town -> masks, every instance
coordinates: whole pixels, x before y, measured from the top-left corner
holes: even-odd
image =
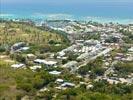
[[[128,90],[122,93],[133,93],[133,24],[125,25],[112,23],[108,23],[104,24],[93,22],[89,22],[65,20],[53,20],[45,21],[42,23],[34,23],[30,21],[20,21],[16,20],[10,21],[5,21],[1,20],[0,23],[0,65],[2,72],[3,77],[6,72],[2,68],[6,65],[6,69],[9,68],[13,73],[18,72],[21,78],[17,78],[17,76],[14,76],[19,84],[17,84],[17,88],[27,92],[21,93],[22,100],[28,100],[24,98],[32,98],[31,94],[26,94],[31,91],[36,91],[32,94],[36,95],[41,100],[46,97],[47,92],[47,98],[53,98],[59,100],[64,98],[59,96],[61,92],[66,90],[77,89],[84,87],[86,91],[96,91],[104,92],[100,89],[104,87],[100,85],[103,84],[102,83],[108,87],[111,86],[116,86],[120,84],[123,86],[127,86]],[[34,79],[35,86],[33,86],[33,90],[31,89],[32,79]],[[4,84],[4,80],[10,76],[6,76],[1,80]],[[42,35],[44,30],[49,32],[45,35]],[[24,28],[23,24],[31,27],[26,27],[26,29],[23,29]],[[15,33],[17,33],[21,36],[16,37]],[[26,74],[26,72],[30,74],[34,73],[33,76]],[[38,31],[31,28],[32,27],[36,27]],[[22,82],[27,82],[23,87]],[[124,90],[117,90],[118,93]],[[68,38],[63,40],[62,37]],[[25,34],[21,31],[25,30]],[[73,92],[69,95],[74,95]],[[66,99],[69,100],[75,100],[73,99]],[[28,77],[31,78],[29,81]],[[10,23],[12,25],[7,25]],[[39,74],[44,74],[44,76]],[[21,73],[24,77],[20,75]],[[108,100],[113,100],[112,98]],[[7,34],[7,37],[4,35]],[[13,26],[11,27],[7,26]],[[51,100],[47,99],[45,100]]]

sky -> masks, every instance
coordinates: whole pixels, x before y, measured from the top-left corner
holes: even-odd
[[[69,3],[67,4],[74,3],[84,3],[97,2],[119,2],[117,3],[129,2],[127,3],[133,2],[133,0],[0,0],[2,4],[3,3],[32,3],[30,4],[37,3],[53,3],[64,4]]]

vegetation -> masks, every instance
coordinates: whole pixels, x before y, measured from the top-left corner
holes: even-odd
[[[115,85],[110,85],[105,81],[101,80],[100,82],[96,82],[92,83],[94,84],[94,87],[92,89],[88,90],[87,91],[85,87],[81,87],[74,89],[76,88],[70,89],[68,89],[63,91],[57,95],[56,99],[54,100],[124,100],[124,99],[128,100],[132,100],[133,96],[133,90],[132,92],[133,86],[131,85],[132,86],[128,85],[121,84]]]
[[[91,79],[92,78],[96,78],[94,77],[98,75],[99,76],[103,75],[104,71],[105,71],[102,67],[103,62],[101,57],[100,57],[95,60],[90,62],[85,66],[82,67],[77,71],[82,75],[90,74]]]
[[[60,66],[52,67],[48,67],[43,64],[37,64],[43,68],[32,70],[29,68],[36,65],[33,60],[37,58],[38,59],[49,59],[51,55],[55,54],[54,56],[54,57],[60,65],[65,64],[69,61],[75,61],[79,54],[70,52],[65,55],[68,58],[63,60],[56,59],[57,54],[56,53],[61,50],[65,48],[70,44],[68,40],[65,32],[60,31],[56,31],[44,26],[40,27],[36,27],[33,22],[24,23],[26,22],[0,21],[0,100],[20,100],[24,97],[29,98],[23,100],[133,100],[133,84],[121,83],[116,84],[112,84],[102,78],[98,82],[99,76],[103,77],[105,72],[105,62],[112,63],[118,52],[127,54],[129,46],[124,46],[116,50],[116,49],[111,52],[111,56],[105,60],[105,57],[99,57],[95,60],[91,61],[85,66],[80,67],[74,74],[70,72],[69,68],[63,68]],[[110,79],[117,77],[113,80],[119,80],[119,78],[127,78],[132,77],[133,67],[133,62],[125,62],[120,61],[113,66],[114,74],[111,73],[106,77]],[[13,44],[21,41],[27,43],[25,44],[31,48],[28,51],[10,53],[10,48]],[[91,39],[100,40],[100,33],[90,34],[85,35],[81,34],[76,34],[76,37],[80,37],[80,39]],[[132,33],[126,31],[120,30],[124,35],[124,41],[132,44]],[[64,82],[69,82],[75,84],[75,87],[71,86],[66,88],[62,87],[60,82],[56,82],[56,79],[63,79]],[[26,65],[26,67],[17,69],[11,68],[11,65],[17,63],[22,63]],[[117,42],[117,38],[111,37],[105,41],[110,43]],[[55,70],[61,72],[61,75],[52,75],[48,73]],[[76,30],[80,30],[82,28],[78,26],[73,26]],[[33,53],[33,59],[26,55],[31,53]],[[98,26],[102,26],[99,24],[94,22],[88,22]],[[79,65],[82,64],[82,62],[79,62]],[[93,87],[89,87],[90,84]],[[51,58],[53,61],[52,57]],[[60,88],[61,85],[61,89]]]
[[[118,43],[119,41],[119,39],[115,37],[111,36],[109,38],[105,40],[105,42],[110,43]]]
[[[54,77],[50,75],[45,71],[42,69],[43,70],[38,70],[38,72],[34,72],[29,69],[17,69],[15,70],[10,67],[11,63],[3,62],[5,61],[0,61],[0,77],[1,75],[0,80],[0,99],[2,100],[3,97],[3,99],[5,98],[9,98],[7,99],[13,100],[19,96],[19,97],[23,97],[25,95],[30,95],[28,96],[36,95],[36,91],[41,88],[48,84],[49,83],[55,81],[55,77]]]
[[[65,37],[63,33],[56,31],[51,30],[53,31],[50,30],[50,29],[45,30],[44,28],[40,28],[30,24],[26,23],[15,22],[9,21],[1,21],[0,24],[0,51],[3,52],[4,52],[6,48],[8,48],[15,43],[20,42],[24,42],[30,46],[31,46],[31,49],[29,49],[33,52],[38,51],[43,49],[45,53],[45,49],[51,50],[49,51],[54,51],[54,52],[59,50],[65,47],[69,44],[67,37]],[[60,46],[55,46],[56,44],[60,44]],[[52,49],[53,48],[55,49]]]
[[[124,42],[127,43],[133,44],[133,33],[128,31],[129,30],[125,30],[121,29],[120,32],[123,33],[124,37],[123,38]]]
[[[117,63],[114,67],[116,71],[116,74],[120,77],[127,77],[129,74],[130,76],[133,71],[133,62],[120,62],[118,63]]]
[[[98,33],[94,33],[92,34],[87,34],[84,38],[87,40],[91,39],[98,40],[100,39],[100,34]]]

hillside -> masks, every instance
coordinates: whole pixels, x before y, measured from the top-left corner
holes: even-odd
[[[34,66],[32,65],[27,65],[27,69],[19,69],[15,70],[11,68],[11,65],[15,63],[22,63],[21,61],[19,62],[18,59],[28,59],[26,58],[26,54],[29,53],[33,53],[37,55],[48,53],[50,52],[50,53],[59,51],[67,46],[68,46],[68,41],[66,37],[62,34],[60,32],[48,29],[46,30],[42,28],[37,27],[31,24],[20,22],[2,21],[4,22],[0,22],[0,100],[6,99],[7,100],[20,100],[20,98],[26,95],[33,97],[39,89],[51,82],[55,81],[55,80],[54,76],[49,75],[48,72],[44,71],[43,68],[38,72],[34,72],[28,68],[30,67],[28,66]],[[25,42],[28,47],[29,45],[30,49],[28,51],[19,53],[20,56],[17,58],[16,59],[11,57],[12,56],[9,52],[12,45],[13,45],[20,42]],[[14,55],[17,55],[17,53],[14,53]],[[29,60],[26,60],[26,61],[27,62]]]
[[[57,44],[60,44],[60,46],[64,46],[68,44],[68,41],[66,37],[65,37],[61,34],[59,34],[56,30],[56,32],[54,31],[50,32],[52,31],[45,30],[43,29],[27,23],[15,22],[7,21],[9,22],[5,21],[6,22],[2,21],[0,23],[0,45],[2,49],[9,47],[15,43],[20,42],[24,42],[33,47],[34,48],[41,48],[46,47],[47,44],[48,47],[52,45],[53,46]]]
[[[105,25],[96,24],[96,25],[71,22],[68,26],[64,26],[67,21],[58,21],[52,22],[51,20],[49,24],[44,23],[40,27],[29,21],[27,22],[0,21],[0,100],[133,100],[133,73],[133,56],[132,37],[133,29],[132,25],[123,26],[119,24],[109,24]],[[52,25],[56,26],[60,28],[53,27]]]

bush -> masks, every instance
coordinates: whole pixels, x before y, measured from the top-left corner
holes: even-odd
[[[26,63],[26,57],[23,55],[19,53],[13,53],[15,54],[11,54],[10,56],[13,60],[14,59],[19,62]]]
[[[99,75],[99,76],[103,75],[105,70],[102,68],[102,66],[103,62],[101,57],[100,57],[95,60],[90,62],[85,66],[81,67],[78,71],[78,73],[82,74],[83,75],[90,74],[91,78],[96,76]],[[89,73],[89,71],[90,71],[90,72]]]
[[[6,50],[4,47],[0,46],[0,52],[5,52]]]

